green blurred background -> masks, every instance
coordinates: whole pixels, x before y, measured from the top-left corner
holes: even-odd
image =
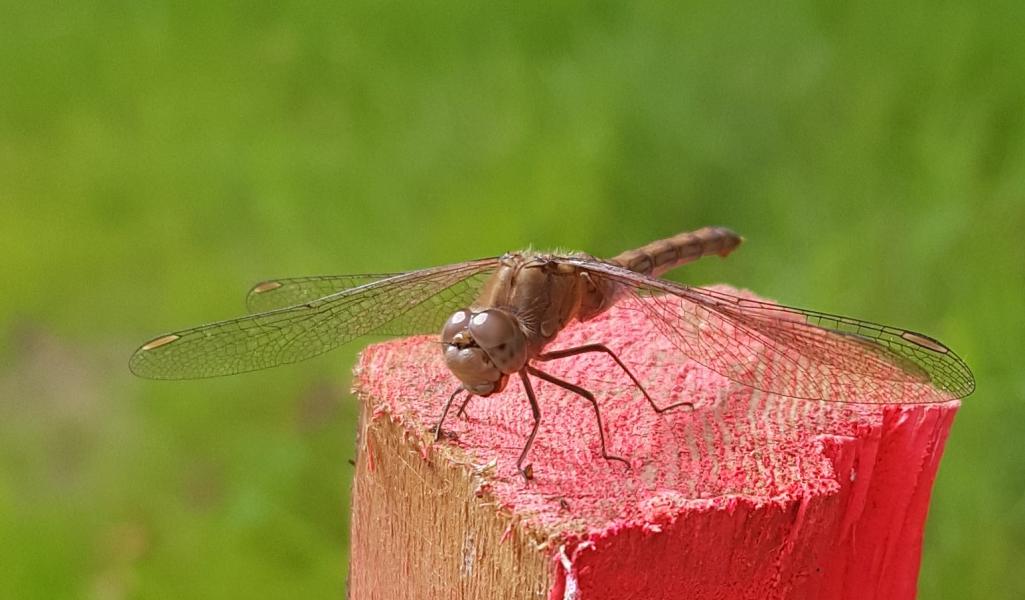
[[[935,2],[773,3],[772,7],[710,2],[692,6],[581,2],[476,4],[472,3],[169,3],[136,1],[98,3],[2,2],[0,12],[0,596],[14,598],[342,598],[346,573],[347,515],[356,408],[348,389],[358,343],[300,365],[219,380],[171,383],[136,380],[127,371],[126,358],[139,343],[163,331],[237,315],[249,284],[270,276],[400,270],[495,254],[525,246],[577,248],[604,255],[707,223],[732,226],[748,239],[727,261],[709,260],[676,275],[694,284],[725,281],[792,304],[907,326],[942,338],[972,364],[980,384],[958,417],[935,488],[921,576],[921,598],[1025,598],[1025,368],[1025,41],[1025,9],[1019,0],[984,4]]]

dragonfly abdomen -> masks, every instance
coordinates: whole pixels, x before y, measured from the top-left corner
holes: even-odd
[[[639,248],[621,253],[608,261],[636,272],[657,277],[672,269],[705,256],[714,254],[724,257],[733,251],[744,239],[729,229],[718,227],[706,227],[695,231],[682,233],[672,237],[653,242]]]

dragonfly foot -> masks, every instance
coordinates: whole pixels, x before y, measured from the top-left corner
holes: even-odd
[[[621,457],[613,455],[607,454],[603,454],[603,458],[607,461],[617,461],[625,465],[628,470],[632,470],[631,464],[625,459]]]
[[[443,439],[448,439],[454,441],[458,441],[459,437],[457,433],[450,431],[444,430],[440,428],[441,423],[437,423],[439,424],[429,429],[429,431],[435,434],[434,442],[437,442]]]
[[[694,403],[687,401],[680,401],[667,406],[659,407],[652,402],[651,404],[653,407],[656,413],[661,414],[674,409],[680,408],[685,411],[691,411],[695,409]]]

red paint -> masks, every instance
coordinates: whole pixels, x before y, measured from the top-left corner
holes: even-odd
[[[614,309],[599,319],[564,331],[552,349],[603,341],[631,366],[660,405],[690,398],[697,409],[656,414],[607,355],[586,354],[543,365],[545,370],[595,391],[603,411],[609,451],[632,462],[632,470],[600,458],[594,413],[587,401],[546,382],[534,382],[542,412],[542,424],[531,455],[535,479],[526,484],[513,467],[531,426],[530,411],[518,380],[497,396],[472,399],[464,419],[451,413],[444,428],[457,436],[444,442],[467,450],[479,465],[498,459],[482,490],[515,514],[524,526],[561,537],[550,549],[558,584],[549,597],[562,600],[576,587],[576,600],[623,598],[798,598],[855,599],[914,598],[926,508],[944,442],[959,403],[903,406],[844,405],[786,399],[746,389],[696,364],[680,358],[636,311]],[[412,338],[368,347],[359,363],[361,390],[384,404],[378,408],[413,431],[433,426],[457,381],[445,370],[438,345],[427,338]]]

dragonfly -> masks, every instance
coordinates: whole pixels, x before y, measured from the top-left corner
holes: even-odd
[[[550,349],[560,332],[573,322],[585,323],[619,303],[631,303],[680,354],[743,386],[795,399],[860,404],[943,402],[968,396],[976,386],[970,369],[954,351],[932,337],[904,329],[678,283],[661,277],[670,270],[708,255],[728,256],[744,239],[723,227],[708,227],[662,239],[603,261],[585,253],[524,251],[400,273],[302,277],[269,280],[256,284],[246,296],[250,315],[164,334],[141,345],[130,358],[130,370],[143,378],[184,379],[231,375],[309,359],[362,336],[440,334],[441,357],[459,383],[444,405],[434,434],[440,440],[443,423],[457,397],[463,396],[458,413],[462,413],[470,399],[500,393],[514,376],[522,382],[534,423],[516,464],[517,470],[530,480],[533,467],[524,464],[538,430],[542,414],[530,379],[537,378],[563,388],[589,401],[595,410],[602,458],[629,463],[607,452],[599,405],[592,391],[545,371],[545,363],[585,353],[602,353],[615,362],[656,412],[694,406],[685,400],[661,406],[614,350],[599,341],[576,347]]]

